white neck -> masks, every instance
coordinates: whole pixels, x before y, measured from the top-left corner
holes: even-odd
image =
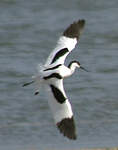
[[[71,71],[71,76],[75,71],[76,67],[77,67],[79,66],[75,63],[70,63],[69,67]]]

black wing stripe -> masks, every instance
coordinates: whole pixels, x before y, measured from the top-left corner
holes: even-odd
[[[60,74],[56,73],[52,73],[51,75],[43,77],[43,79],[47,80],[53,78],[62,79],[62,76]]]
[[[66,48],[62,49],[61,50],[57,52],[52,61],[51,64],[53,63],[58,59],[68,52],[70,51]]]
[[[76,136],[76,130],[73,116],[70,118],[65,118],[59,122],[57,123],[57,127],[58,127],[61,133],[64,133],[62,134],[70,139],[76,140],[74,139],[78,138]]]
[[[65,102],[66,98],[63,94],[58,88],[53,85],[50,85],[52,92],[54,96],[58,103],[63,104]]]
[[[60,64],[55,66],[54,67],[45,69],[44,71],[47,71],[56,69],[62,65]]]

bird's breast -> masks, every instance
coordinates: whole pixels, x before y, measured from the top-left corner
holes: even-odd
[[[60,67],[59,73],[63,78],[67,77],[71,75],[71,70],[67,67],[63,65],[63,66]]]

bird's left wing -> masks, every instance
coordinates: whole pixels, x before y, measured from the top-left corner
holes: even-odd
[[[49,97],[48,95],[48,100],[55,122],[61,133],[64,133],[62,134],[70,139],[76,139],[76,134],[75,125],[74,121],[73,114],[72,110],[71,105],[65,93],[63,86],[63,79],[57,80],[51,84],[49,84],[48,91]]]
[[[81,33],[85,24],[85,20],[79,20],[75,22],[74,22],[64,31],[62,36],[59,39],[57,43],[57,44],[56,48],[52,51],[47,60],[45,64],[45,66],[51,65],[53,64],[57,65],[60,64],[64,64],[65,59],[68,54],[75,48],[75,44],[76,46],[78,39],[79,41],[80,35]]]

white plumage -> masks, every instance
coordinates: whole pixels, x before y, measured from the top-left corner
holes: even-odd
[[[62,49],[67,48],[68,50],[68,52],[63,56],[58,59],[55,63],[55,65],[58,64],[64,64],[65,59],[68,54],[74,49],[76,44],[77,44],[77,39],[75,38],[70,38],[63,36],[61,36],[57,43],[56,48],[52,51],[47,60],[45,64],[46,68],[49,64],[50,66],[50,64],[54,57],[56,53],[60,51]]]
[[[66,99],[64,103],[63,104],[57,103],[57,99],[56,101],[55,99],[52,92],[50,88],[48,88],[48,93],[50,98],[48,99],[50,107],[51,107],[52,112],[54,116],[55,123],[57,123],[61,121],[63,117],[64,118],[69,118],[67,117],[71,118],[73,114],[72,111],[71,106],[68,100],[63,87],[63,79],[59,80],[57,80],[54,84],[54,82],[52,83],[56,86],[54,87],[58,87],[58,89],[62,92]]]
[[[70,62],[69,66],[67,68],[64,64],[66,56],[74,49],[78,41],[82,30],[84,26],[85,22],[84,20],[77,20],[79,21],[75,22],[68,27],[63,33],[63,34],[59,39],[57,43],[56,48],[52,51],[47,60],[44,66],[43,66],[39,69],[39,73],[38,76],[34,77],[32,82],[24,84],[24,86],[28,85],[34,82],[35,82],[40,86],[43,84],[45,84],[47,88],[49,96],[48,95],[48,100],[55,122],[61,133],[70,139],[76,139],[76,131],[75,126],[72,109],[69,101],[66,95],[63,85],[63,79],[73,74],[75,70],[76,67],[80,68],[85,70],[80,64],[78,61],[74,61]],[[37,90],[35,94],[36,95],[40,92]]]

